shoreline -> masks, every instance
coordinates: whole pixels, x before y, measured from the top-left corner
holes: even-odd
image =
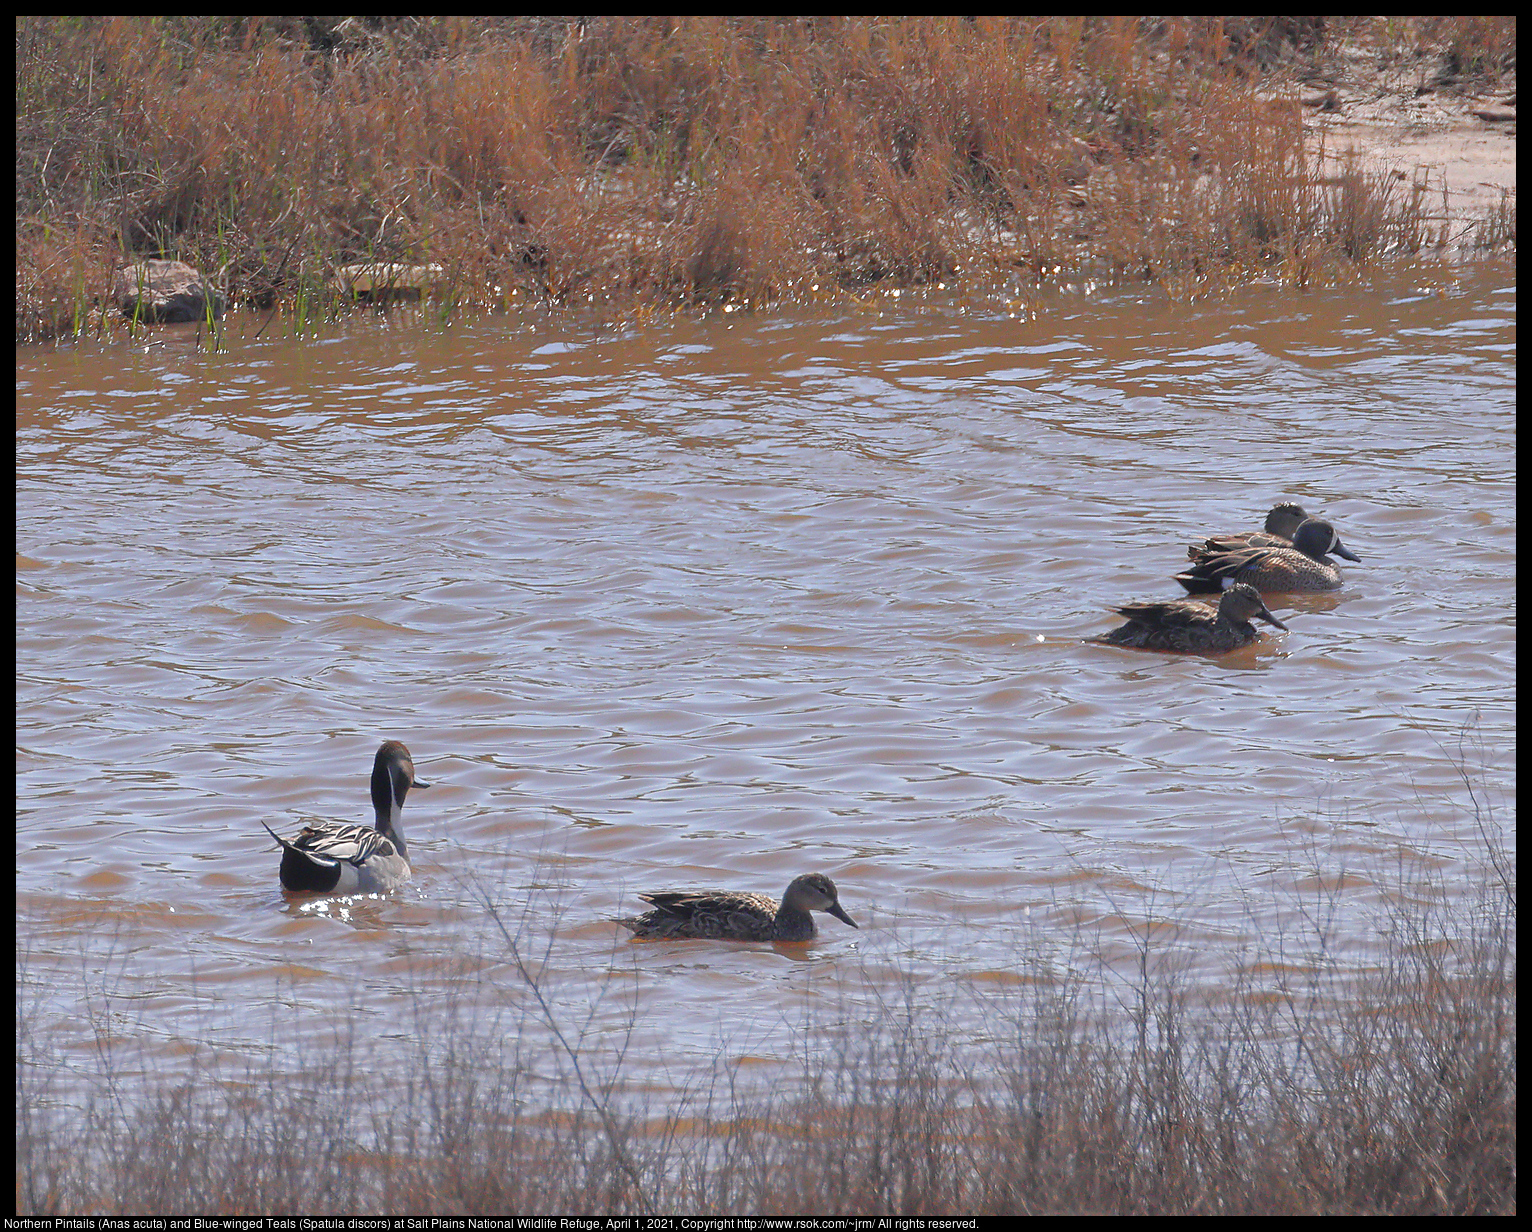
[[[1306,146],[1331,175],[1353,154],[1367,170],[1391,175],[1400,184],[1424,177],[1434,207],[1427,220],[1448,230],[1447,246],[1457,244],[1475,224],[1496,219],[1516,193],[1516,87],[1514,73],[1493,88],[1475,89],[1472,83],[1442,82],[1430,63],[1392,70],[1378,68],[1357,48],[1337,55],[1327,69],[1312,76],[1302,97]]]
[[[557,314],[732,310],[939,286],[971,295],[1028,293],[1075,279],[1162,286],[1174,296],[1202,296],[1258,278],[1300,287],[1348,277],[1376,261],[1429,254],[1470,260],[1515,248],[1515,19],[1228,18],[1102,19],[86,19],[30,18],[18,30],[18,342],[119,329],[132,311],[109,291],[130,264],[152,258],[186,262],[236,308],[287,310],[300,322],[373,296],[371,270],[430,270],[429,285],[413,288],[446,314],[537,306]]]

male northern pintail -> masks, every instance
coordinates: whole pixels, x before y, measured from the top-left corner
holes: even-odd
[[[840,906],[836,887],[828,876],[816,872],[799,876],[789,884],[780,904],[768,895],[730,890],[660,891],[637,895],[654,908],[640,917],[618,919],[638,939],[706,939],[789,942],[809,941],[817,934],[811,911],[825,911],[855,928],[859,927]]]
[[[1209,536],[1204,540],[1203,551],[1234,551],[1258,547],[1291,548],[1295,529],[1310,517],[1301,506],[1293,502],[1283,502],[1273,507],[1266,516],[1263,530],[1233,534]]]
[[[411,787],[426,789],[431,785],[416,778],[410,753],[403,743],[391,740],[383,742],[377,751],[371,778],[371,791],[375,815],[375,828],[331,822],[308,824],[293,839],[284,839],[266,826],[283,849],[279,879],[286,890],[351,894],[379,893],[393,890],[409,879],[411,872],[401,818],[403,802]]]
[[[1224,583],[1247,583],[1263,593],[1298,591],[1325,591],[1339,588],[1343,582],[1340,568],[1326,557],[1332,552],[1354,561],[1360,560],[1342,545],[1331,524],[1323,520],[1309,519],[1295,530],[1292,548],[1252,548],[1226,552],[1195,548],[1188,550],[1193,566],[1174,577],[1191,593],[1214,593],[1224,588]]]
[[[1205,654],[1229,651],[1250,644],[1261,637],[1249,620],[1254,616],[1282,630],[1287,627],[1270,613],[1257,590],[1247,584],[1236,584],[1221,595],[1216,609],[1191,599],[1130,603],[1113,609],[1129,619],[1127,624],[1090,640],[1120,647]]]

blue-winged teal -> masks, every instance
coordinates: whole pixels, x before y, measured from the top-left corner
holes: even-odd
[[[1195,561],[1206,553],[1225,553],[1261,547],[1292,548],[1296,546],[1292,536],[1296,534],[1296,528],[1308,519],[1301,507],[1291,502],[1273,508],[1266,519],[1266,531],[1224,536],[1213,536],[1206,539],[1203,544],[1190,546],[1187,552],[1188,559]],[[1343,546],[1337,538],[1331,551],[1351,561],[1361,560]]]
[[[1234,534],[1210,536],[1206,538],[1202,551],[1233,551],[1257,547],[1272,547],[1291,548],[1294,531],[1310,517],[1301,506],[1292,502],[1283,502],[1273,507],[1266,517],[1263,530]],[[1189,553],[1194,552],[1200,549],[1192,548]]]
[[[1205,654],[1233,650],[1260,639],[1249,618],[1256,617],[1280,629],[1286,628],[1266,607],[1259,593],[1250,585],[1238,584],[1223,593],[1216,608],[1192,599],[1129,603],[1113,610],[1128,618],[1127,624],[1091,640],[1120,647]]]
[[[1253,548],[1224,552],[1193,548],[1188,554],[1194,565],[1174,577],[1191,593],[1213,593],[1223,589],[1225,583],[1244,582],[1262,592],[1325,591],[1339,588],[1343,582],[1340,569],[1326,557],[1332,552],[1354,561],[1359,559],[1341,544],[1331,524],[1323,520],[1311,519],[1301,524],[1295,532],[1292,548]]]
[[[840,906],[836,887],[829,877],[817,872],[796,877],[789,885],[780,903],[765,894],[727,890],[659,891],[637,895],[654,908],[640,917],[618,919],[638,939],[712,939],[750,941],[800,942],[810,940],[817,934],[811,911],[825,911],[853,927],[859,927]]]
[[[402,805],[410,788],[426,788],[431,785],[416,778],[409,750],[399,741],[386,741],[378,748],[371,779],[371,791],[375,814],[375,827],[327,822],[307,825],[293,839],[284,839],[265,826],[283,848],[279,879],[286,890],[350,894],[377,893],[393,890],[409,879],[411,871],[401,824]]]

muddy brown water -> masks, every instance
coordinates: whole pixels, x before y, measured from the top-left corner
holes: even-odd
[[[321,1028],[404,1042],[455,997],[510,1005],[520,978],[488,907],[518,935],[589,1051],[624,1040],[629,1069],[671,1083],[716,1058],[788,1058],[808,1016],[856,1017],[897,995],[943,1004],[957,1031],[986,1029],[959,985],[1001,1004],[1018,982],[1086,955],[1129,965],[1148,923],[1164,922],[1163,951],[1211,983],[1325,902],[1353,951],[1283,951],[1290,967],[1368,959],[1366,922],[1406,857],[1452,894],[1476,880],[1475,820],[1458,761],[1506,830],[1514,804],[1514,287],[1508,276],[1438,272],[1310,295],[1255,288],[1217,303],[1173,306],[1154,293],[1061,297],[1036,318],[935,303],[859,315],[728,315],[612,333],[491,321],[445,329],[370,318],[297,343],[233,319],[223,354],[171,329],[132,345],[18,351],[18,978],[37,1056],[61,1097],[98,1076],[104,1049],[165,1075],[198,1059],[322,1053]],[[1222,660],[1135,653],[1085,643],[1127,599],[1173,597],[1187,542],[1254,526],[1279,498],[1328,515],[1361,561],[1337,593],[1273,601],[1290,630]],[[432,787],[407,802],[416,878],[391,900],[286,900],[261,818],[288,832],[314,817],[366,821],[370,757],[383,737],[403,739]],[[824,916],[815,947],[635,944],[612,923],[646,887],[723,884],[774,893],[811,868],[832,875],[859,931]]]

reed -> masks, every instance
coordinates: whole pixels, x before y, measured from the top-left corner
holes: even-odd
[[[1291,37],[1269,22],[1229,32],[1218,19],[1047,18],[20,18],[17,25],[18,336],[48,336],[97,319],[113,267],[127,256],[170,255],[215,273],[237,305],[288,304],[351,262],[440,263],[442,296],[457,307],[706,308],[955,283],[972,293],[1084,270],[1199,288],[1266,271],[1315,273],[1400,250],[1412,203],[1362,182],[1340,191],[1321,184],[1304,152],[1297,106],[1271,102],[1285,88],[1260,67],[1269,42]],[[1445,23],[1409,27],[1467,64],[1499,65],[1508,53],[1504,22]]]

